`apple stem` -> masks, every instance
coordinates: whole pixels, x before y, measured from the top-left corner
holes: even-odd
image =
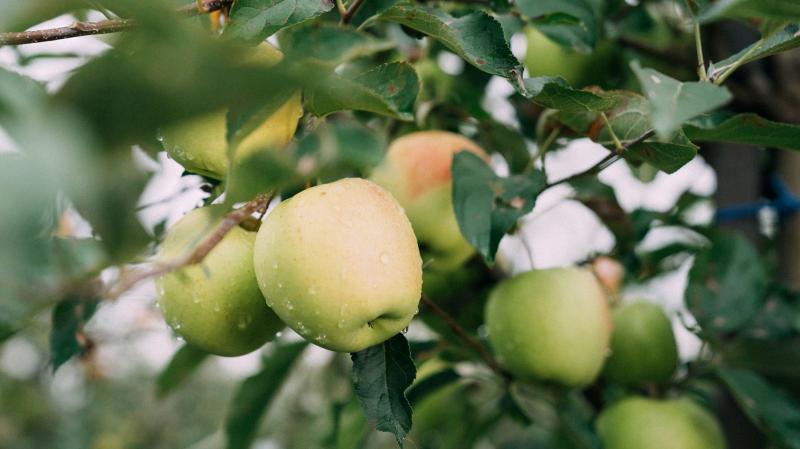
[[[354,0],[346,10],[341,16],[341,24],[344,25],[348,24],[352,18],[358,10],[363,4],[365,0]]]

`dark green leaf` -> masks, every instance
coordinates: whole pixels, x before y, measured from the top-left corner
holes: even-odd
[[[770,121],[755,114],[749,113],[733,115],[721,112],[699,117],[689,122],[684,126],[684,130],[688,137],[694,141],[711,141],[737,143],[762,146],[761,147],[800,150],[800,126]]]
[[[490,152],[497,152],[503,155],[509,165],[509,168],[512,173],[519,173],[529,165],[531,161],[531,156],[524,138],[520,131],[493,120],[486,120],[480,122],[481,131],[478,135],[478,143],[485,149]]]
[[[518,0],[517,7],[523,15],[535,19],[532,24],[544,34],[557,43],[581,52],[588,52],[593,49],[598,38],[598,29],[599,21],[595,11],[590,2],[586,0]]]
[[[767,378],[771,381],[791,389],[796,392],[800,392],[800,337],[795,336],[778,340],[769,340],[753,338],[738,339],[733,342],[725,344],[722,348],[721,353],[725,366],[751,370]]]
[[[414,383],[408,390],[407,397],[412,406],[415,406],[427,397],[440,389],[457,381],[461,378],[456,371],[450,367],[430,375]]]
[[[259,194],[276,190],[289,185],[298,180],[299,175],[296,173],[294,163],[285,152],[269,150],[256,152],[235,163],[230,173],[226,195],[226,203],[231,204],[252,199]]]
[[[514,73],[520,70],[519,63],[511,52],[503,34],[502,27],[495,19],[483,12],[477,12],[457,18],[451,16],[438,9],[407,4],[400,4],[392,7],[381,14],[380,19],[399,23],[436,39],[449,49],[463,58],[472,65],[485,72],[507,78],[512,78]]]
[[[384,64],[360,74],[352,79],[334,75],[324,84],[317,85],[313,90],[306,92],[305,104],[310,111],[319,116],[324,116],[333,112],[344,110],[356,110],[367,111],[388,116],[407,121],[413,120],[413,106],[419,91],[419,79],[415,70],[408,63],[397,62]]]
[[[252,43],[259,43],[276,32],[283,28],[301,23],[314,18],[332,9],[334,5],[333,0],[236,0],[230,12],[230,22],[226,27],[224,33],[227,37]]]
[[[245,449],[249,448],[255,436],[260,421],[296,361],[307,345],[306,341],[282,345],[273,344],[273,351],[264,358],[262,371],[246,379],[238,388],[225,421],[224,429],[227,441],[227,449]]]
[[[787,20],[800,20],[800,3],[794,0],[719,0],[698,17],[699,21],[705,23],[728,17],[739,18],[749,18]]]
[[[324,123],[305,136],[298,144],[294,154],[298,164],[308,168],[308,177],[319,178],[324,181],[338,179],[349,176],[360,175],[367,172],[380,163],[384,156],[387,145],[385,135],[367,127],[354,120],[338,120]]]
[[[732,394],[741,408],[750,419],[755,424],[767,433],[774,442],[786,448],[793,449],[800,449],[800,406],[794,398],[787,393],[772,386],[762,378],[756,374],[746,370],[722,368],[717,370],[717,374]]]
[[[290,58],[296,60],[309,60],[331,71],[339,65],[345,62],[390,49],[394,46],[391,41],[377,38],[369,34],[352,29],[324,23],[294,27],[280,35],[281,50]]]
[[[377,429],[394,435],[399,446],[403,447],[403,441],[411,427],[411,408],[405,394],[406,389],[411,385],[416,375],[416,369],[410,355],[408,342],[402,334],[398,334],[383,343],[352,354],[354,390],[368,419],[375,422]]]
[[[74,356],[83,354],[86,348],[86,339],[79,336],[85,326],[96,310],[100,300],[76,298],[64,300],[55,306],[52,315],[52,330],[50,336],[51,362],[54,372],[64,363]]]
[[[602,449],[602,444],[599,437],[594,430],[592,423],[594,418],[592,409],[581,395],[575,392],[569,393],[559,401],[557,408],[560,424],[558,435],[558,439],[563,443],[565,448],[584,449]]]
[[[800,47],[800,24],[795,23],[787,25],[780,30],[771,34],[731,56],[721,61],[714,63],[709,69],[709,75],[712,79],[723,73],[741,60],[741,64],[747,63],[782,52],[795,48]]]
[[[706,334],[719,334],[738,330],[752,319],[761,306],[765,297],[766,275],[761,259],[750,243],[741,236],[723,234],[713,239],[710,247],[696,255],[693,267],[690,271],[688,283],[685,293],[686,304]]]
[[[620,96],[610,93],[595,93],[571,88],[564,79],[557,77],[539,77],[525,79],[524,84],[527,91],[524,95],[542,106],[567,112],[598,112],[611,110],[619,105],[624,100]]]
[[[683,83],[667,76],[652,69],[642,68],[635,62],[632,67],[650,103],[651,124],[661,138],[667,139],[687,121],[699,115],[713,110],[727,103],[733,97],[727,89],[708,82],[687,82]]]
[[[660,170],[670,174],[675,172],[696,157],[698,147],[693,144],[682,132],[678,132],[669,141],[664,142],[653,139],[648,139],[641,143],[630,147],[625,153],[625,157],[631,160],[645,162]]]
[[[163,399],[171,393],[192,375],[209,355],[209,354],[190,345],[186,344],[175,353],[167,366],[159,375],[156,381],[156,395],[159,399]]]
[[[539,171],[534,171],[528,174],[502,178],[496,175],[482,159],[472,153],[464,151],[454,155],[452,168],[453,180],[453,204],[462,234],[488,262],[492,262],[501,239],[515,224],[518,219],[532,210],[539,192],[545,187],[545,175]]]

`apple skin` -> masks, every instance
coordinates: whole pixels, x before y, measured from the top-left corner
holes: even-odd
[[[612,324],[609,307],[602,289],[594,276],[587,270],[576,268],[555,268],[527,272],[501,282],[491,293],[485,311],[485,322],[489,332],[489,339],[500,362],[519,380],[528,382],[549,381],[571,387],[582,387],[590,384],[599,374],[608,352]]]
[[[190,344],[208,352],[223,356],[237,356],[251,352],[273,338],[285,325],[266,305],[257,283],[252,263],[256,234],[236,226],[211,251],[200,264],[182,268],[156,278],[159,306],[168,324]],[[194,209],[178,221],[168,232],[157,256],[160,261],[172,261],[185,256],[212,233],[222,218],[222,211],[214,211],[215,206]]]
[[[631,397],[622,400],[602,412],[597,421],[597,427],[605,449],[722,449],[726,448],[724,435],[716,418],[708,411],[686,398],[662,400],[639,397]]]
[[[612,45],[606,41],[599,42],[594,52],[590,54],[586,54],[570,50],[553,41],[533,27],[528,27],[526,31],[527,41],[527,49],[525,59],[525,65],[531,77],[547,76],[564,78],[571,86],[582,87],[589,84],[601,82],[600,76],[607,72],[614,60],[615,53]]]
[[[655,304],[643,302],[637,302],[619,306],[613,313],[614,329],[612,333],[611,352],[604,368],[603,375],[609,381],[625,385],[633,385],[641,383],[661,383],[669,380],[677,367],[678,359],[677,345],[670,321],[661,308]]]
[[[488,162],[489,158],[485,151],[472,141],[458,134],[444,131],[421,131],[405,135],[393,141],[383,162],[373,171],[371,179],[389,191],[404,208],[419,242],[425,246],[432,259],[431,268],[439,270],[450,270],[458,268],[474,253],[474,249],[462,236],[455,214],[452,202],[452,182],[451,167],[454,154],[463,150],[470,151]]]
[[[221,110],[193,118],[161,130],[160,137],[164,148],[170,157],[180,164],[187,170],[210,178],[222,180],[226,177],[229,168],[228,145],[226,137],[227,125],[226,110]],[[299,119],[302,115],[301,92],[296,92],[278,109],[242,140],[236,148],[236,159],[240,160],[259,151],[282,147],[290,142],[296,130]],[[262,62],[268,66],[274,65],[282,59],[282,53],[270,44],[264,43],[257,47],[252,59],[256,62]]]
[[[421,257],[411,225],[399,204],[387,191],[365,179],[347,178],[335,182],[306,189],[276,207],[259,230],[255,246],[254,263],[259,285],[270,307],[293,329],[306,339],[322,347],[338,352],[356,352],[383,342],[406,327],[417,312],[421,293]]]

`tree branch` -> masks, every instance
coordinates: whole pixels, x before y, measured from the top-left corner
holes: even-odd
[[[354,0],[341,17],[341,24],[348,24],[357,11],[363,4],[365,0]]]
[[[222,240],[229,231],[250,217],[256,212],[260,213],[266,210],[273,197],[272,193],[267,195],[260,195],[240,208],[229,213],[210,236],[196,247],[191,253],[174,261],[154,263],[147,268],[133,272],[127,276],[121,276],[119,281],[109,287],[103,297],[107,299],[115,299],[142,281],[147,279],[165,274],[176,269],[200,263]]]
[[[0,46],[11,45],[20,45],[65,39],[84,36],[106,34],[128,30],[137,26],[136,22],[130,19],[109,19],[95,22],[76,22],[68,26],[48,29],[18,32],[12,32],[0,33]],[[216,11],[229,7],[235,0],[203,0],[201,4],[193,4],[182,7],[176,11],[180,16],[191,17]]]

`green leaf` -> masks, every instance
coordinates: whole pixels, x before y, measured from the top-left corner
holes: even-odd
[[[230,22],[225,28],[224,35],[231,38],[252,43],[259,43],[283,28],[301,23],[314,18],[332,9],[334,5],[333,0],[236,0],[230,12]]]
[[[308,110],[318,116],[324,116],[334,112],[345,110],[356,110],[367,111],[407,121],[413,120],[413,106],[419,91],[419,79],[416,72],[411,65],[401,62],[382,64],[351,79],[336,75],[330,77],[327,83],[318,85],[306,92],[305,104]]]
[[[167,366],[159,375],[156,381],[156,395],[160,400],[166,397],[187,380],[208,357],[209,354],[190,345],[186,344],[175,353]]]
[[[619,96],[612,93],[601,93],[597,94],[589,91],[571,88],[563,78],[556,77],[525,78],[524,83],[526,90],[523,95],[544,107],[569,112],[597,112],[610,110],[618,106],[623,99]]]
[[[767,340],[759,338],[744,338],[725,344],[721,349],[720,354],[725,366],[750,370],[766,377],[771,381],[791,389],[796,392],[800,391],[800,336],[793,336],[777,340]],[[797,318],[789,315],[788,319]]]
[[[377,38],[366,33],[350,28],[344,28],[336,25],[323,23],[314,23],[314,25],[294,27],[282,33],[279,38],[281,49],[289,59],[298,60],[309,60],[331,71],[341,64],[348,61],[391,49],[394,45],[391,41]]]
[[[64,363],[74,356],[84,354],[86,341],[79,338],[79,334],[96,310],[100,300],[95,299],[71,298],[63,301],[56,305],[52,314],[52,330],[50,336],[51,362],[53,373]]]
[[[705,334],[722,334],[738,330],[753,318],[763,303],[767,279],[761,259],[750,243],[741,236],[723,234],[713,239],[710,246],[696,255],[693,267],[689,273],[688,285],[685,292],[685,303],[699,323]]]
[[[717,370],[717,374],[736,400],[739,405],[752,422],[767,433],[771,440],[783,447],[791,449],[800,449],[800,406],[794,398],[787,393],[772,386],[762,378],[756,374],[746,370],[722,368]]]
[[[489,152],[498,152],[503,156],[509,165],[509,168],[512,173],[518,173],[525,169],[531,162],[531,156],[524,138],[520,131],[493,120],[482,120],[479,125],[481,130],[478,134],[478,143]]]
[[[416,406],[427,397],[440,389],[457,381],[461,378],[455,370],[451,368],[446,368],[415,382],[408,390],[407,394],[408,400],[412,406]]]
[[[483,12],[477,12],[456,18],[434,8],[418,6],[404,3],[392,7],[381,14],[380,19],[399,23],[434,38],[472,65],[485,72],[507,78],[512,78],[515,73],[521,73],[520,64],[513,55],[504,37],[502,27],[495,19]]]
[[[641,143],[630,147],[625,153],[625,157],[630,160],[645,162],[665,172],[670,174],[675,172],[689,162],[696,156],[698,147],[691,142],[682,132],[678,132],[667,142],[663,142],[652,139],[648,139]]]
[[[405,394],[406,389],[411,385],[416,375],[416,369],[410,354],[408,342],[402,334],[398,334],[383,343],[352,354],[353,368],[353,382],[354,390],[368,419],[375,422],[377,429],[394,435],[399,446],[403,448],[403,442],[412,425],[411,408]]]
[[[371,0],[369,1],[365,1],[352,18],[350,22],[351,25],[359,27],[363,25],[368,21],[370,21],[380,15],[380,14],[396,4],[402,0]]]
[[[720,112],[698,117],[684,125],[684,131],[692,141],[708,141],[725,142],[755,145],[770,148],[777,148],[793,150],[800,150],[800,126],[796,125],[770,121],[755,114],[749,113],[733,115],[728,113]]]
[[[355,120],[337,120],[324,123],[316,128],[299,142],[295,152],[295,158],[298,164],[309,168],[307,177],[319,178],[324,182],[350,176],[357,176],[367,172],[381,162],[385,154],[387,146],[386,136],[366,126]]]
[[[290,185],[298,180],[299,176],[296,172],[294,163],[285,152],[273,150],[255,152],[234,164],[231,170],[226,191],[226,203],[231,205],[237,202],[252,200],[258,194],[277,190]]]
[[[683,83],[667,76],[652,69],[641,68],[637,63],[633,63],[632,67],[650,103],[651,119],[651,124],[661,138],[665,139],[669,137],[687,121],[699,115],[713,110],[727,103],[733,97],[727,89],[708,82],[689,82]]]
[[[538,195],[545,187],[546,181],[544,174],[538,171],[506,178],[498,177],[480,157],[466,151],[455,154],[452,165],[453,187],[453,204],[462,234],[488,262],[492,262],[501,239],[516,223],[518,219],[532,210]]]
[[[715,3],[698,17],[698,21],[702,23],[707,23],[728,17],[739,18],[751,18],[785,20],[800,20],[800,3],[794,0],[720,0]]]
[[[780,30],[769,35],[729,57],[721,61],[715,63],[709,67],[709,77],[713,79],[729,69],[741,60],[740,64],[744,64],[795,48],[800,47],[800,24],[796,23],[787,25]]]
[[[224,426],[227,442],[226,449],[245,449],[249,448],[256,434],[260,420],[267,410],[294,364],[307,345],[306,341],[289,344],[281,345],[273,344],[273,351],[264,357],[261,371],[250,377],[240,384],[230,407]]]
[[[519,0],[516,7],[523,15],[534,19],[532,23],[540,31],[554,41],[564,46],[580,52],[588,52],[593,49],[598,38],[598,29],[599,21],[596,13],[590,2],[586,0]]]

